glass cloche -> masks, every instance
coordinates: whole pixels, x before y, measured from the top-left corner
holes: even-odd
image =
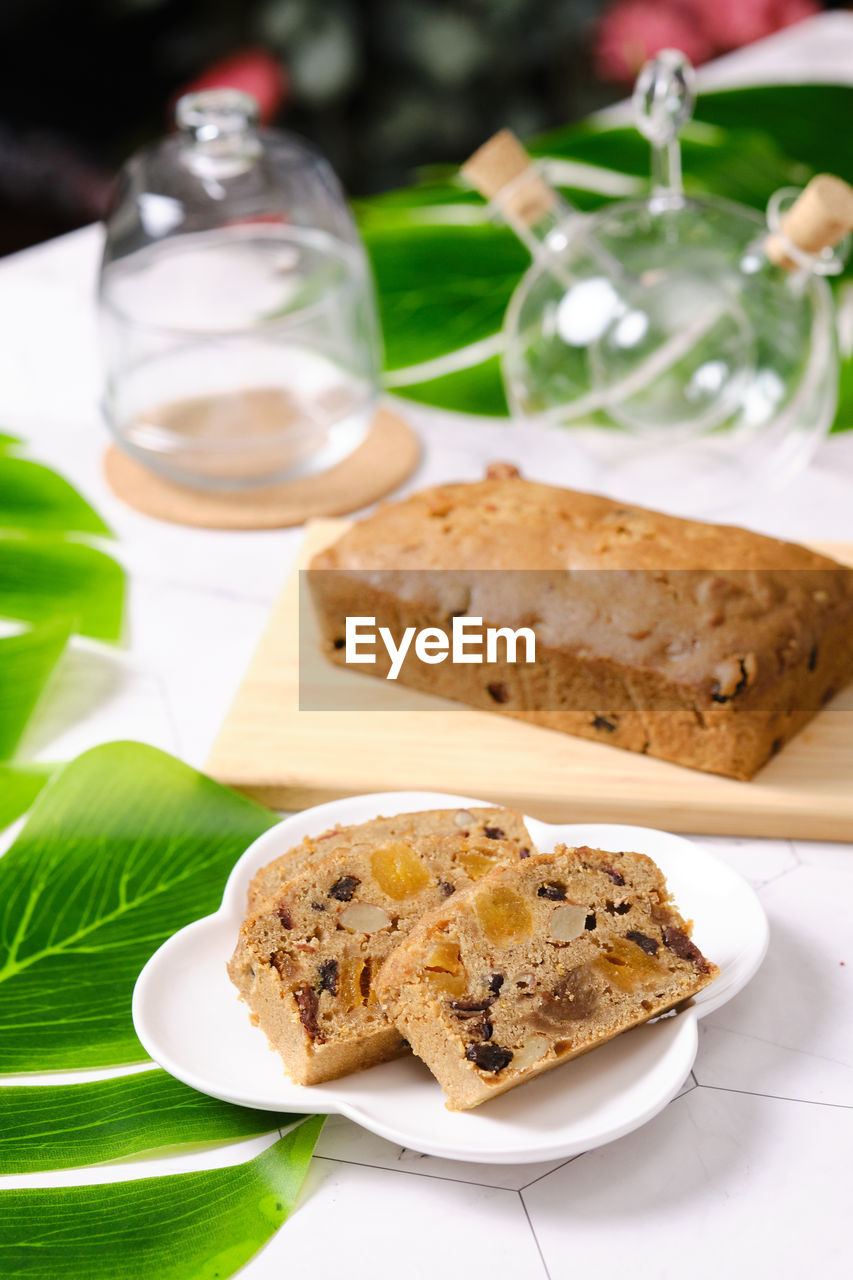
[[[712,511],[740,498],[752,488],[785,481],[808,461],[831,425],[837,404],[838,374],[833,297],[824,277],[842,269],[842,254],[835,247],[853,225],[853,190],[828,174],[813,180],[805,192],[782,190],[771,199],[766,220],[749,208],[714,197],[688,198],[682,189],[678,133],[693,107],[692,69],[680,53],[668,50],[643,68],[634,96],[635,120],[652,147],[652,190],[647,199],[616,202],[589,216],[577,212],[555,192],[510,133],[499,134],[470,159],[464,173],[529,246],[534,260],[513,296],[506,315],[503,372],[510,407],[516,416],[570,429],[585,479],[629,500],[642,501],[664,471],[677,508]]]
[[[178,483],[228,489],[285,481],[328,468],[349,454],[364,438],[377,403],[380,363],[379,331],[368,261],[336,178],[326,161],[306,143],[293,136],[257,128],[257,108],[253,98],[230,88],[188,94],[177,102],[175,134],[134,156],[123,169],[107,227],[99,294],[106,381],[104,399],[105,415],[119,445],[143,463]]]

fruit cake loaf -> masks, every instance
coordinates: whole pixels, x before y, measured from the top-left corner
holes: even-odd
[[[227,971],[295,1082],[312,1085],[385,1060],[406,1051],[404,1039],[387,1021],[373,991],[373,979],[385,959],[424,912],[436,906],[504,861],[530,858],[533,845],[520,814],[504,808],[423,813],[366,823],[338,832],[332,851],[315,861],[309,856],[289,879],[270,878],[271,892],[255,896]]]
[[[379,508],[313,558],[308,580],[320,625],[324,650],[333,662],[346,664],[345,619],[352,615],[371,615],[399,641],[405,628],[435,626],[448,633],[455,615],[482,617],[484,627],[532,627],[536,636],[536,667],[510,661],[424,665],[411,647],[400,669],[398,683],[692,767],[747,780],[853,676],[853,571],[811,550],[737,528],[679,519],[503,473],[478,483],[444,485]],[[391,662],[377,643],[375,665],[356,668],[384,678]]]
[[[468,1109],[613,1038],[621,1032],[676,1006],[709,984],[718,972],[690,939],[689,928],[670,899],[661,871],[644,855],[559,846],[554,852],[500,867],[423,918],[383,965],[374,989],[390,1020],[437,1077],[451,1110]]]
[[[249,887],[248,906],[250,912],[265,897],[273,894],[305,864],[317,862],[338,850],[354,853],[360,850],[371,850],[388,841],[404,840],[417,851],[427,851],[438,839],[459,837],[463,833],[468,846],[465,856],[469,870],[483,874],[493,866],[494,839],[504,839],[505,817],[512,825],[510,838],[521,837],[522,827],[515,812],[493,807],[475,807],[470,809],[434,810],[377,818],[368,822],[344,827],[337,825],[316,837],[307,837],[297,846],[265,866],[254,877]]]

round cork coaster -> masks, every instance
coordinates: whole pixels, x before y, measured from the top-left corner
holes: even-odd
[[[349,457],[327,471],[287,483],[235,492],[220,492],[183,487],[156,474],[112,444],[104,458],[105,475],[113,492],[134,509],[165,521],[198,527],[231,530],[271,529],[301,524],[309,518],[343,515],[374,502],[397,487],[412,473],[420,458],[419,438],[401,418],[384,408],[379,410],[365,440]]]

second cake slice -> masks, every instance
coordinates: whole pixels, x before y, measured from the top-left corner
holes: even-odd
[[[228,967],[229,975],[249,1006],[253,1018],[281,1056],[291,1077],[299,1084],[319,1083],[404,1053],[406,1041],[387,1021],[372,986],[382,963],[424,913],[446,901],[458,888],[463,890],[503,861],[530,857],[533,845],[520,814],[502,808],[432,811],[382,819],[328,832],[318,842],[275,861],[255,878],[238,944]]]
[[[476,885],[424,918],[385,964],[376,985],[377,994],[390,1019],[439,1080],[452,1110],[468,1109],[586,1051],[667,1010],[704,988],[719,972],[690,939],[689,930],[670,897],[661,871],[644,855],[561,846],[552,854],[539,854],[514,865],[497,868]]]

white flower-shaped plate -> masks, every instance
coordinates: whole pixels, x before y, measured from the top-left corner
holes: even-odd
[[[225,974],[239,932],[249,883],[256,871],[309,835],[319,834],[336,823],[349,824],[398,813],[489,803],[468,797],[424,792],[392,792],[354,797],[311,808],[281,822],[254,842],[234,866],[218,912],[187,926],[162,945],[140,973],[133,997],[133,1019],[140,1041],[160,1067],[197,1090],[235,1104],[261,1109],[302,1113],[340,1113],[396,1144],[438,1157],[488,1163],[524,1163],[571,1156],[619,1138],[650,1120],[675,1096],[692,1068],[698,1045],[697,1020],[732,998],[756,972],[765,954],[768,937],[767,919],[753,890],[732,869],[686,839],[650,828],[604,824],[550,824],[526,818],[532,838],[542,852],[560,843],[645,852],[660,866],[683,916],[694,919],[694,938],[704,953],[718,964],[721,975],[683,1012],[640,1027],[466,1114],[447,1111],[440,1087],[420,1060],[408,1057],[327,1083],[308,1087],[292,1084]]]

